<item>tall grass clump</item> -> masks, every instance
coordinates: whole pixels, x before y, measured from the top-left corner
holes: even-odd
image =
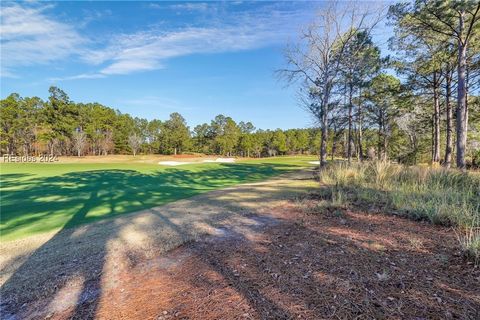
[[[320,181],[325,185],[336,189],[341,188],[344,195],[348,195],[348,202],[360,205],[366,204],[370,207],[376,205],[381,209],[388,209],[398,214],[410,217],[415,219],[428,220],[432,223],[455,227],[460,242],[466,253],[478,261],[480,256],[480,174],[474,172],[466,173],[440,168],[416,167],[409,167],[382,161],[365,163],[341,163],[333,164],[321,170],[319,174]]]

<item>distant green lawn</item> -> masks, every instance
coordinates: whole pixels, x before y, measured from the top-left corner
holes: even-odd
[[[313,157],[281,157],[246,161],[232,164],[218,163],[206,163],[167,167],[154,164],[127,163],[45,164],[13,164],[9,163],[0,165],[1,218],[0,233],[2,241],[12,240],[35,234],[71,227],[105,218],[156,206],[212,190],[241,183],[257,181],[292,170],[308,166]]]

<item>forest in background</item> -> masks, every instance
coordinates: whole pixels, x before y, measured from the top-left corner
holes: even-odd
[[[51,87],[49,99],[45,101],[37,97],[22,98],[17,94],[12,94],[2,101],[0,106],[1,124],[1,154],[32,155],[45,154],[82,156],[87,155],[129,154],[173,154],[191,152],[234,156],[257,157],[299,153],[304,154],[314,154],[318,148],[318,130],[313,129],[267,130],[256,129],[251,122],[236,122],[228,116],[218,115],[210,124],[206,123],[190,128],[183,116],[178,113],[173,113],[165,120],[139,118],[102,105],[98,103],[76,103],[70,100],[67,94],[57,87]]]
[[[307,154],[318,155],[320,150],[321,130],[314,128],[281,130],[266,130],[258,129],[250,122],[237,122],[229,116],[217,115],[210,123],[206,123],[190,128],[183,116],[178,113],[173,113],[165,120],[138,118],[98,103],[76,103],[70,100],[67,94],[57,87],[51,87],[49,99],[45,101],[37,97],[21,97],[17,94],[12,94],[1,101],[0,109],[1,137],[1,154],[30,155],[46,154],[74,156],[120,154],[165,154],[190,153],[219,154],[229,156],[260,157],[297,154]],[[430,137],[428,133],[429,116],[425,116],[424,121],[426,128],[416,133],[419,137],[415,151],[409,148],[409,132],[404,130],[401,122],[393,124],[392,132],[389,138],[388,151],[390,159],[409,164],[430,161]],[[348,158],[348,132],[344,123],[341,127],[334,126],[330,129],[327,150],[330,158]],[[376,159],[379,155],[377,151],[379,134],[374,127],[364,129],[362,142],[365,153],[364,158]],[[358,153],[360,149],[356,147],[354,157],[361,158]],[[477,161],[478,155],[472,154],[473,161]]]

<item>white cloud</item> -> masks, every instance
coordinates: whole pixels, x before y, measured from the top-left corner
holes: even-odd
[[[13,4],[2,6],[1,18],[2,74],[12,76],[16,67],[53,63],[69,57],[79,57],[85,64],[90,65],[90,72],[49,80],[69,80],[99,78],[111,75],[127,74],[164,68],[168,59],[193,54],[207,54],[229,52],[258,48],[274,43],[284,42],[286,37],[295,32],[291,27],[304,18],[305,12],[290,10],[283,11],[272,8],[250,12],[232,13],[227,16],[215,15],[201,26],[194,26],[165,30],[164,25],[150,26],[143,31],[113,35],[105,42],[91,41],[80,34],[74,26],[56,20],[47,14],[52,5],[27,5]],[[199,10],[212,5],[202,2],[175,4],[185,10]]]
[[[209,9],[211,7],[207,4],[209,3],[199,2],[192,2],[188,3],[175,4],[169,6],[171,9],[183,11],[205,11]]]
[[[106,76],[102,74],[95,73],[87,74],[89,73],[85,73],[83,74],[76,75],[72,76],[62,77],[56,77],[50,78],[47,80],[52,81],[60,81],[69,80],[86,79],[90,79],[103,78]]]
[[[0,69],[0,78],[19,78],[19,76],[6,68],[2,65]]]
[[[98,72],[105,75],[120,74],[128,74],[134,72],[158,69],[165,67],[165,61],[171,58],[194,54],[217,53],[239,51],[257,48],[282,41],[295,30],[288,29],[288,16],[282,13],[277,12],[262,16],[243,16],[227,24],[223,23],[207,27],[192,27],[169,32],[164,32],[157,30],[151,30],[130,34],[125,34],[114,37],[109,45],[102,49],[92,50],[85,54],[83,58],[87,62],[93,64],[107,64]]]
[[[205,11],[209,9],[215,10],[217,8],[213,5],[209,5],[208,3],[204,2],[190,2],[174,4],[171,4],[159,2],[160,3],[150,3],[147,7],[154,9],[169,9],[179,11]]]
[[[19,66],[26,66],[38,64],[44,64],[63,59],[77,52],[79,47],[87,41],[70,25],[50,19],[44,12],[51,8],[50,5],[39,7],[32,7],[22,6],[18,4],[12,4],[10,5],[2,5],[2,9],[0,14],[1,26],[0,30],[1,42],[1,48],[2,74],[12,74],[12,69]]]

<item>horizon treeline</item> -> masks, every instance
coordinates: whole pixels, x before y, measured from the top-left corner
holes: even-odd
[[[220,113],[209,123],[204,123],[191,128],[181,114],[174,112],[165,120],[155,119],[151,120],[135,117],[98,103],[74,103],[63,90],[52,86],[49,90],[49,98],[45,101],[37,97],[22,97],[14,92],[0,102],[0,154],[35,155],[46,154],[64,156],[104,155],[115,154],[154,154],[173,155],[183,153],[195,153],[250,157],[263,157],[300,154],[320,155],[321,129],[317,128],[264,130],[258,129],[251,122],[237,121]],[[427,130],[419,125],[418,132],[417,147],[413,154],[409,146],[411,138],[401,122],[393,122],[387,146],[390,158],[402,163],[411,164],[430,161],[430,142]],[[338,114],[337,120],[328,131],[327,152],[331,159],[337,157],[348,158],[349,153],[348,132],[345,118]],[[374,159],[379,158],[378,147],[379,133],[373,122],[365,121],[365,127],[362,132],[362,148],[365,152],[364,158]],[[424,126],[428,126],[428,116],[421,118]],[[354,155],[359,158],[360,148],[356,148]],[[478,155],[472,155],[474,162]],[[368,109],[365,114],[370,115]]]
[[[289,154],[315,154],[318,149],[318,130],[312,129],[264,130],[256,129],[251,122],[236,122],[230,117],[218,114],[210,123],[206,123],[190,128],[183,116],[176,112],[172,113],[168,119],[164,120],[155,119],[151,120],[135,117],[98,103],[74,103],[65,92],[56,87],[50,87],[48,100],[44,101],[37,97],[22,97],[15,93],[0,101],[0,150],[1,154],[28,155],[48,154],[74,156],[120,154],[162,154],[197,153],[252,157],[271,156]]]

